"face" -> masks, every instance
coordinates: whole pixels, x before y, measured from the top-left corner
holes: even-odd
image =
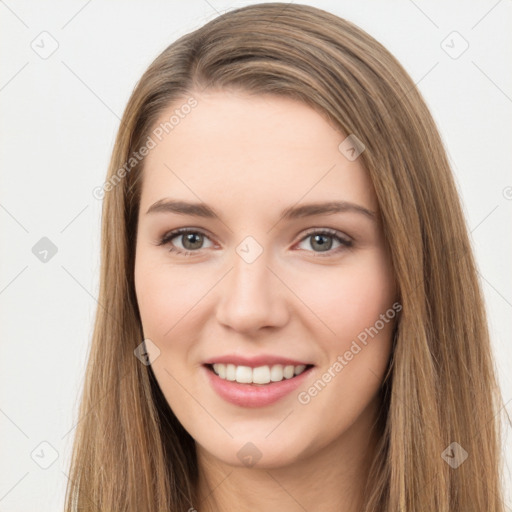
[[[194,93],[197,103],[149,153],[145,161],[137,234],[135,273],[136,293],[152,370],[173,412],[195,440],[199,451],[230,465],[284,466],[330,448],[356,430],[365,434],[378,406],[375,399],[390,357],[392,332],[398,309],[393,274],[381,227],[375,193],[360,158],[338,146],[347,138],[316,111],[292,99],[273,96],[252,96],[239,92]],[[156,124],[165,123],[185,101],[171,105]]]

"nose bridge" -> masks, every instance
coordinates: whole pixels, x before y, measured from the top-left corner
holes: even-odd
[[[276,277],[268,267],[272,267],[271,251],[265,249],[251,237],[247,237],[237,248],[232,260],[232,269],[225,278],[220,301],[217,310],[217,315],[220,322],[237,330],[254,330],[264,326],[278,325],[285,321],[286,311],[284,293]]]
[[[231,273],[231,294],[236,295],[239,300],[258,300],[264,298],[268,299],[270,294],[269,285],[269,280],[271,273],[268,268],[270,264],[269,257],[266,251],[252,261],[246,259],[238,254],[233,259],[233,269]]]

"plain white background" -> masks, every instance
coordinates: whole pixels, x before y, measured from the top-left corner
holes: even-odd
[[[41,512],[62,510],[79,397],[97,303],[101,201],[94,198],[91,191],[103,183],[119,120],[134,85],[151,61],[171,42],[227,10],[253,2],[232,2],[223,0],[102,2],[98,0],[37,2],[0,0],[0,99],[1,105],[0,128],[0,216],[2,243],[0,274],[1,353],[0,358],[0,510],[7,512],[37,510]],[[511,337],[512,283],[510,222],[512,210],[511,142],[512,138],[512,1],[495,0],[467,3],[405,0],[394,2],[312,1],[308,3],[353,21],[385,45],[403,64],[424,96],[445,142],[463,201],[488,309],[493,346],[505,403],[512,417]],[[508,511],[512,511],[512,447],[509,427],[506,437]],[[48,237],[57,253],[48,252],[45,263],[35,255],[49,243],[39,241]]]

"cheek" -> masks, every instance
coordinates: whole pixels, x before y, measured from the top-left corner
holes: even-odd
[[[167,401],[174,410],[180,412],[180,421],[187,421],[188,415],[189,396],[182,389],[193,389],[193,382],[188,381],[190,377],[188,364],[194,347],[198,321],[196,316],[200,308],[193,308],[212,285],[201,281],[198,276],[177,267],[173,268],[141,251],[137,255],[134,275],[137,300],[143,328],[144,338],[149,339],[158,347],[151,368]]]
[[[392,336],[398,306],[395,302],[396,290],[390,263],[382,251],[376,251],[340,267],[326,279],[309,279],[308,304],[329,329],[328,331],[318,320],[309,328],[318,334],[316,338],[326,356],[315,380],[299,395],[299,402],[305,405],[310,404],[319,411],[328,409],[334,430],[347,428],[349,424],[357,418],[374,397],[382,382],[392,349]],[[305,287],[301,293],[307,293]]]
[[[301,297],[315,315],[316,325],[316,331],[322,330],[331,343],[337,338],[341,349],[348,340],[355,339],[358,335],[374,325],[392,306],[395,299],[396,291],[393,275],[389,261],[380,249],[341,264],[336,268],[330,268],[328,272],[312,273],[298,281],[295,288],[297,295]],[[379,321],[379,330],[390,331],[382,327]],[[392,310],[392,319],[395,315]]]
[[[198,309],[194,307],[214,284],[213,276],[207,274],[201,277],[195,273],[179,267],[171,268],[167,265],[141,256],[135,265],[135,284],[137,299],[145,336],[157,340],[170,339],[181,324],[192,324]]]

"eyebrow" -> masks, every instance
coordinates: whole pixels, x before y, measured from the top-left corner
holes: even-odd
[[[370,210],[360,205],[345,201],[329,201],[331,202],[313,203],[306,204],[299,206],[292,206],[282,210],[280,218],[285,220],[289,220],[318,215],[325,215],[348,212],[359,213],[374,221],[377,220],[376,212]],[[164,198],[151,205],[145,214],[162,213],[173,213],[207,218],[220,219],[219,214],[210,206],[204,203],[194,203],[178,200],[173,200],[168,198]]]

